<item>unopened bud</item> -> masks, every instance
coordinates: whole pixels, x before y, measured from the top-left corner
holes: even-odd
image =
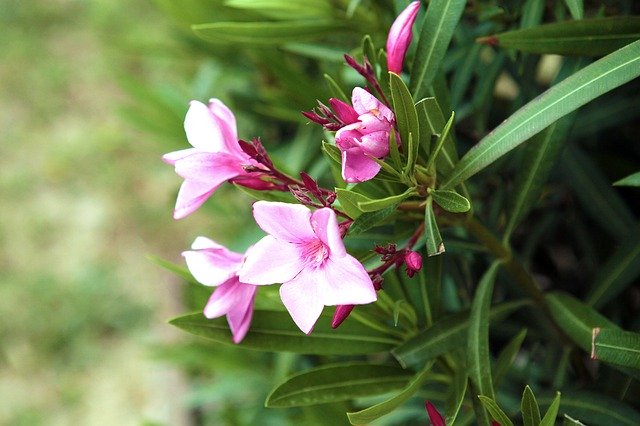
[[[332,328],[336,328],[349,316],[355,305],[338,305],[335,310],[332,322]]]
[[[421,270],[422,266],[422,258],[419,253],[411,250],[407,250],[404,257],[404,261],[406,265],[406,271],[408,276],[411,277],[417,272]]]

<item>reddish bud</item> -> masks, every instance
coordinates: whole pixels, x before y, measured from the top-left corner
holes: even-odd
[[[430,420],[432,426],[445,426],[446,424],[444,419],[442,416],[435,407],[435,406],[428,401],[426,401],[425,404],[426,410]]]
[[[260,191],[265,190],[271,190],[278,189],[277,185],[272,182],[266,181],[259,178],[255,177],[242,176],[231,179],[232,182],[241,186]]]
[[[396,19],[390,28],[386,45],[388,70],[395,73],[400,74],[402,70],[405,55],[412,38],[412,28],[420,7],[420,1],[413,1],[404,9]]]
[[[358,114],[352,106],[338,99],[334,98],[330,98],[329,102],[332,108],[339,119],[345,124],[350,124],[354,123],[358,121]]]
[[[417,272],[421,270],[422,266],[422,258],[419,253],[411,250],[406,250],[404,257],[404,261],[406,265],[406,271],[408,276],[411,277]]]
[[[335,310],[332,322],[332,328],[336,328],[349,316],[355,305],[338,305]]]

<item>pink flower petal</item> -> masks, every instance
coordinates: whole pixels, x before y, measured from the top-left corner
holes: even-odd
[[[195,148],[190,148],[168,153],[162,156],[162,160],[167,164],[174,165],[176,161],[198,152],[200,152]]]
[[[385,157],[389,152],[389,132],[387,128],[387,131],[381,131],[373,132],[363,135],[360,140],[360,146],[363,150],[367,154],[377,158]]]
[[[329,102],[332,108],[340,120],[341,120],[346,124],[350,124],[358,121],[358,114],[352,106],[338,99],[334,98],[330,98]]]
[[[242,263],[243,259],[243,255],[231,251],[209,239],[204,237],[198,237],[191,246],[193,250],[183,252],[189,270],[196,280],[203,285],[212,286],[220,285],[235,275]]]
[[[212,184],[217,185],[233,177],[246,173],[242,167],[242,164],[234,157],[228,154],[222,153],[218,153],[196,152],[175,162],[175,170],[178,175],[186,179],[191,179],[206,182],[212,182]]]
[[[185,118],[184,126],[188,141],[194,147],[202,151],[209,152],[218,152],[226,150],[222,130],[215,118],[207,106],[198,101],[191,101],[190,106]]]
[[[300,249],[297,245],[276,239],[275,237],[268,235],[263,238],[259,241],[247,251],[244,263],[238,273],[241,282],[249,284],[260,285],[264,285],[287,282],[293,278],[304,268],[304,263],[300,254]]]
[[[359,122],[346,126],[338,130],[335,135],[335,140],[336,144],[340,150],[344,150],[355,147],[359,145],[359,139],[362,135],[360,130],[362,123]]]
[[[219,185],[212,186],[209,182],[204,182],[185,180],[179,190],[173,215],[174,219],[181,219],[196,211],[215,191]]]
[[[232,333],[234,343],[238,343],[243,339],[247,332],[252,319],[254,299],[257,287],[239,282],[236,276],[221,285],[214,292],[210,298],[204,310],[204,315],[208,318],[216,318],[226,314],[228,323]]]
[[[337,305],[364,304],[374,302],[378,298],[372,282],[368,274],[361,263],[351,255],[347,255],[337,259],[331,254],[320,269],[324,272],[325,278],[318,281],[319,293],[323,304],[328,306]]]
[[[400,74],[402,70],[404,58],[409,45],[412,39],[412,28],[420,7],[420,1],[414,1],[407,6],[398,16],[390,28],[386,45],[388,70],[395,73]]]
[[[345,181],[351,183],[367,181],[375,177],[380,170],[381,166],[365,154],[361,148],[357,147],[346,150],[342,152],[342,176]]]
[[[346,250],[343,241],[341,237],[335,212],[329,208],[321,208],[312,213],[311,224],[317,237],[325,244],[329,247],[330,254],[332,257],[339,258],[346,255]]]
[[[230,148],[234,149],[241,150],[237,142],[238,140],[237,133],[236,120],[234,115],[228,107],[218,99],[213,98],[209,100],[208,109],[214,117],[222,133],[224,140],[231,145]]]
[[[309,268],[304,270],[294,279],[283,284],[280,288],[280,295],[283,302],[295,323],[305,334],[309,334],[312,330],[317,320],[321,314],[324,306],[318,293],[318,282],[324,279],[323,275],[319,269],[313,269]]]
[[[293,204],[278,202],[257,201],[253,206],[253,215],[258,225],[267,233],[282,241],[300,243],[305,242],[315,237],[310,224],[311,211],[306,207],[298,204]]]

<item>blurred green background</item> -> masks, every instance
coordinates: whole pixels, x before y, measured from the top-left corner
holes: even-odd
[[[196,66],[170,46],[173,26],[151,1],[139,0],[124,2],[89,0],[2,0],[0,7],[0,120],[0,205],[0,341],[0,424],[50,425],[187,424],[185,380],[175,367],[158,359],[154,348],[182,337],[166,323],[166,319],[184,310],[178,293],[181,283],[146,258],[151,254],[179,262],[181,253],[203,226],[196,217],[176,223],[170,216],[179,179],[159,158],[167,149],[167,141],[160,141],[129,120],[134,115],[145,117],[134,94],[137,87],[154,87],[175,100],[175,122],[159,123],[178,130],[166,136],[176,147],[184,143],[179,127],[189,99]]]

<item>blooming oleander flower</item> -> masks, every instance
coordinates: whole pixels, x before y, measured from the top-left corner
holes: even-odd
[[[357,87],[352,92],[352,107],[343,102],[337,104],[338,100],[332,100],[331,105],[342,120],[352,122],[337,131],[335,138],[337,147],[342,151],[342,177],[347,182],[360,182],[372,179],[380,171],[380,165],[371,157],[384,158],[389,152],[389,138],[395,118],[393,112],[385,105],[364,89]],[[357,121],[351,121],[357,117]]]
[[[185,118],[184,126],[188,142],[194,147],[188,149],[172,152],[163,156],[164,161],[175,166],[175,172],[185,179],[178,193],[174,214],[175,219],[183,218],[192,213],[204,203],[222,183],[235,177],[249,175],[242,166],[256,164],[239,146],[236,129],[236,121],[232,112],[218,99],[211,99],[208,106],[198,101],[191,101],[190,106]]]
[[[259,226],[269,234],[247,251],[245,262],[239,272],[240,281],[250,284],[263,284],[282,283],[280,290],[281,299],[295,322],[304,333],[309,334],[325,306],[371,303],[376,300],[377,296],[370,277],[360,262],[346,252],[340,233],[335,213],[329,208],[322,208],[313,212],[301,205],[274,202],[258,201],[253,206],[254,217]]]
[[[210,319],[226,315],[228,323],[232,333],[234,343],[239,343],[245,336],[249,328],[252,318],[255,295],[257,287],[240,281],[237,273],[244,259],[244,255],[233,252],[205,237],[198,237],[191,246],[192,250],[183,252],[188,267],[191,273],[198,282],[204,285],[217,287],[204,309],[204,315]]]
[[[386,46],[388,70],[398,74],[402,72],[403,63],[407,49],[411,42],[413,36],[412,32],[412,28],[420,7],[420,1],[413,1],[401,12],[392,25],[389,32]]]

